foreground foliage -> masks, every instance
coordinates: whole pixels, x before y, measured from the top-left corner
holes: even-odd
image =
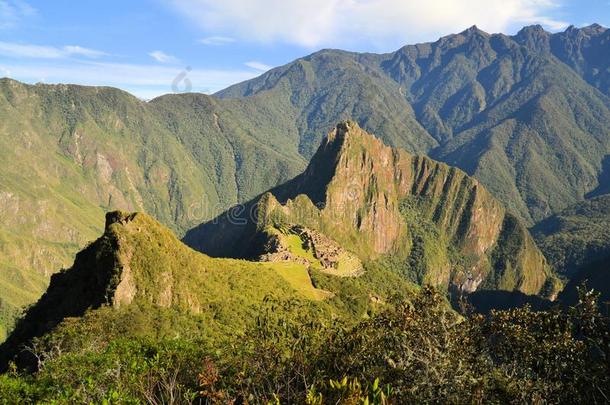
[[[443,297],[432,288],[425,288],[411,303],[397,303],[394,307],[351,328],[336,322],[325,323],[303,312],[298,304],[268,300],[255,326],[238,339],[216,342],[191,336],[176,337],[148,335],[136,338],[103,337],[104,333],[96,330],[97,340],[81,332],[77,322],[68,322],[30,347],[40,359],[39,371],[34,374],[21,373],[14,368],[0,377],[0,403],[28,403],[42,401],[112,403],[284,403],[331,404],[432,402],[437,403],[571,403],[580,402],[605,403],[610,397],[610,340],[608,320],[598,313],[595,293],[582,291],[579,303],[568,311],[534,312],[527,308],[492,313],[489,317],[457,314],[449,309]]]

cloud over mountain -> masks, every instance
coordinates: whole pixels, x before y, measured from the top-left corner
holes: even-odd
[[[466,0],[458,2],[453,0],[431,0],[424,2],[385,0],[299,0],[287,2],[276,0],[228,0],[220,2],[209,0],[173,0],[174,7],[204,29],[258,42],[284,42],[309,47],[326,46],[360,41],[379,42],[393,38],[401,42],[425,39],[451,31],[458,31],[476,22],[485,30],[494,32],[507,30],[517,25],[539,23],[550,29],[560,29],[568,24],[552,18],[552,13],[559,5],[556,0]]]

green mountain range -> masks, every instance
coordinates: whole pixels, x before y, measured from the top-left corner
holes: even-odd
[[[339,118],[353,118],[365,129],[377,134],[389,145],[403,147],[412,153],[425,153],[436,159],[459,167],[480,180],[509,208],[531,224],[580,200],[598,185],[604,157],[609,154],[608,121],[610,117],[608,54],[610,31],[598,25],[579,29],[572,27],[562,33],[550,34],[538,26],[525,27],[516,35],[488,34],[474,27],[459,34],[446,36],[433,43],[406,46],[390,54],[362,54],[331,50],[324,50],[268,72],[260,77],[231,87],[216,94],[220,98],[257,98],[261,100],[282,100],[294,109],[301,132],[300,151],[309,157],[317,146],[323,129]]]
[[[478,289],[514,291],[554,298],[560,286],[527,230],[519,220],[510,214],[476,181],[458,169],[387,146],[350,120],[339,124],[324,140],[303,174],[243,205],[239,213],[233,209],[189,232],[185,240],[203,252],[235,258],[212,258],[187,247],[169,230],[145,214],[117,212],[107,213],[104,234],[78,254],[71,268],[53,275],[47,292],[23,317],[0,350],[4,367],[14,358],[25,365],[33,363],[32,354],[19,350],[53,329],[67,318],[81,317],[80,322],[88,322],[85,312],[100,309],[102,320],[94,317],[95,322],[112,323],[104,317],[117,314],[103,310],[151,306],[197,315],[209,338],[235,336],[256,318],[256,310],[270,294],[281,300],[298,299],[310,301],[313,308],[338,319],[357,321],[397,294],[407,297],[420,285],[427,284],[443,290],[469,293]]]
[[[63,85],[27,85],[7,79],[0,80],[0,165],[0,335],[20,308],[37,300],[55,271],[69,267],[74,254],[103,231],[103,212],[116,209],[147,212],[181,237],[191,228],[211,219],[233,205],[247,201],[301,173],[329,129],[342,119],[352,119],[386,144],[456,166],[482,183],[509,211],[529,226],[592,195],[607,193],[610,108],[608,47],[610,30],[594,25],[552,34],[536,26],[523,28],[517,35],[488,34],[475,27],[432,43],[407,46],[389,54],[362,54],[326,49],[272,70],[255,79],[231,87],[212,96],[200,94],[167,95],[145,103],[117,89]],[[423,270],[410,278],[421,281],[427,272]],[[410,208],[413,201],[401,203],[406,216]],[[452,230],[445,235],[449,240],[457,234]],[[433,214],[425,222],[438,221]]]

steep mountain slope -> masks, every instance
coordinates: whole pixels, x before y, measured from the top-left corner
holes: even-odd
[[[559,298],[564,305],[576,305],[579,301],[579,293],[578,289],[583,286],[587,291],[594,290],[600,294],[599,300],[599,304],[603,313],[610,316],[610,254],[597,260],[591,261],[581,267],[578,272],[572,278],[561,293]]]
[[[104,234],[78,254],[71,268],[53,275],[48,290],[36,304],[29,309],[5,343],[0,346],[0,368],[5,369],[8,360],[18,355],[22,365],[31,363],[31,353],[21,351],[23,344],[50,331],[67,318],[86,316],[78,322],[92,322],[110,332],[115,314],[120,318],[124,308],[144,307],[142,314],[154,325],[156,310],[165,308],[180,312],[183,318],[194,317],[202,335],[221,337],[239,336],[245,326],[255,322],[258,309],[266,299],[273,298],[280,302],[295,300],[310,302],[312,311],[326,311],[327,315],[348,320],[359,319],[394,294],[400,294],[404,297],[414,291],[414,287],[397,275],[380,269],[372,269],[358,281],[346,278],[325,282],[323,274],[317,275],[315,287],[312,278],[316,273],[303,264],[288,261],[260,263],[229,259],[215,259],[194,251],[179,241],[172,232],[145,214],[137,213],[112,212],[107,214]],[[138,328],[132,328],[128,333],[138,335]],[[179,334],[178,323],[172,332]]]
[[[519,220],[510,214],[476,181],[461,171],[425,157],[416,156],[383,145],[381,141],[361,130],[354,121],[340,123],[324,140],[304,173],[287,183],[188,232],[184,240],[195,248],[214,256],[237,257],[255,257],[277,251],[277,242],[269,243],[277,232],[288,234],[297,226],[313,229],[331,238],[365,262],[387,261],[414,281],[472,293],[481,285],[488,289],[517,290],[529,294],[554,295],[558,287],[534,241]],[[341,269],[341,261],[338,257],[332,268]]]
[[[93,240],[103,226],[101,219],[105,210],[115,208],[147,211],[179,233],[213,216],[232,204],[251,198],[263,190],[296,175],[304,166],[304,160],[281,142],[277,132],[258,130],[256,123],[256,114],[219,106],[218,101],[204,95],[167,96],[147,104],[118,89],[59,85],[27,85],[5,79],[0,81],[0,159],[2,170],[0,183],[0,329],[18,308],[34,301],[44,289],[51,273],[69,265],[71,258],[88,241]]]
[[[288,116],[295,122],[298,131],[299,151],[305,158],[310,158],[316,150],[325,132],[341,119],[353,119],[372,132],[378,133],[388,145],[400,147],[412,152],[424,153],[438,144],[418,122],[413,110],[396,84],[387,77],[379,66],[382,55],[352,53],[338,50],[323,50],[308,56],[297,60],[287,65],[272,70],[256,79],[232,86],[215,95],[223,99],[237,99],[256,100],[257,104],[266,106],[276,109],[280,106],[290,112]]]
[[[458,166],[479,179],[507,206],[531,224],[578,201],[597,186],[604,157],[610,153],[609,121],[610,117],[610,102],[608,90],[608,40],[610,30],[596,25],[580,29],[572,28],[562,33],[550,34],[538,26],[526,27],[513,37],[500,34],[490,35],[474,27],[459,34],[446,36],[435,42],[404,47],[393,53],[380,55],[324,50],[217,93],[220,98],[245,98],[267,103],[282,102],[293,107],[299,123],[301,151],[307,157],[313,153],[321,123],[327,125],[344,114],[346,104],[352,111],[351,116],[366,129],[379,134],[387,144],[406,148],[410,152],[426,152],[436,159]],[[420,143],[402,141],[405,130],[412,132]],[[370,110],[379,118],[371,120]]]
[[[610,52],[610,30],[597,24],[593,24],[580,30],[571,25],[565,32],[558,35],[547,35],[548,39],[540,42],[558,58],[578,72],[588,82],[597,88],[606,95],[610,94],[610,62],[607,57]]]
[[[610,195],[604,195],[579,203],[537,224],[532,230],[533,235],[550,263],[558,273],[568,279],[576,278],[583,268],[588,268],[590,264],[610,256]],[[596,288],[602,285],[589,285]]]

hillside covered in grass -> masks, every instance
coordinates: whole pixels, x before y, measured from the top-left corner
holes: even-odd
[[[212,340],[236,338],[255,320],[261,306],[269,299],[281,302],[294,300],[303,302],[308,311],[347,321],[355,321],[375,311],[393,296],[407,297],[416,287],[391,271],[380,267],[371,267],[357,279],[343,278],[333,281],[331,276],[313,272],[307,264],[289,261],[271,262],[252,262],[241,260],[211,258],[186,246],[169,230],[145,214],[114,212],[107,215],[104,234],[77,255],[72,267],[52,276],[50,286],[40,300],[27,311],[7,340],[0,347],[2,369],[6,369],[9,360],[15,358],[21,366],[35,367],[31,353],[21,351],[23,346],[31,343],[33,338],[42,336],[64,321],[69,322],[69,318],[82,317],[82,328],[104,335],[116,333],[111,325],[117,323],[128,330],[122,332],[136,336],[166,334],[179,336],[194,333]],[[156,330],[156,319],[152,318],[136,327],[125,321],[132,316],[150,317],[157,311],[178,314],[188,314],[187,330],[181,331],[179,325],[173,327],[170,320],[159,320],[167,330]]]

